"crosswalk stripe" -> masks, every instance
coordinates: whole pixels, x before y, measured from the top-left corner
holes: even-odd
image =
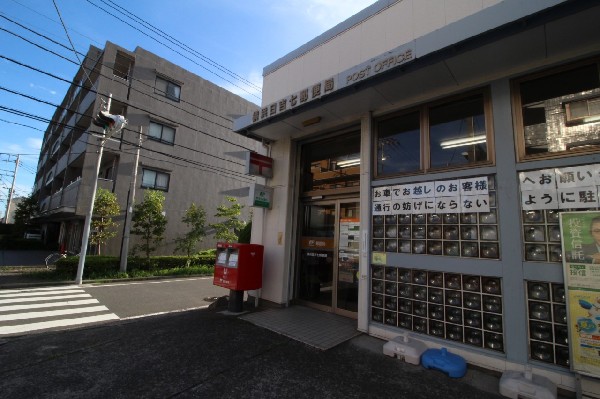
[[[31,287],[22,288],[8,289],[0,290],[0,294],[20,292],[26,292],[49,291],[68,290],[77,288],[81,289],[82,288],[76,285],[66,285],[64,286],[43,287],[35,288],[29,288]]]
[[[50,297],[29,297],[27,298],[5,299],[0,299],[0,305],[10,303],[28,302],[47,301]],[[91,298],[91,295],[87,294],[75,294],[71,295],[64,295],[54,296],[50,298],[54,299],[59,299],[82,298]]]
[[[84,317],[72,319],[65,319],[33,323],[10,326],[0,326],[0,334],[12,334],[33,331],[58,327],[64,327],[112,320],[119,320],[119,317],[114,314],[106,314],[104,315],[100,315]]]
[[[39,292],[41,291],[29,292],[22,292],[10,294],[0,294],[0,298],[17,298],[22,297],[45,296],[50,296],[58,294],[62,294],[81,293],[86,292],[81,289],[71,289],[73,290],[51,291],[47,291]]]
[[[30,312],[12,314],[4,315],[0,315],[0,321],[4,321],[25,320],[37,318],[50,317],[69,315],[78,314],[100,312],[107,312],[110,310],[105,306],[101,305],[99,306],[95,306],[79,308],[75,308],[55,310],[48,311]]]
[[[83,299],[79,300],[56,302],[51,302],[32,304],[12,305],[4,306],[0,306],[0,312],[5,312],[21,310],[33,309],[54,307],[77,306],[91,304],[96,304],[100,302],[96,299]]]

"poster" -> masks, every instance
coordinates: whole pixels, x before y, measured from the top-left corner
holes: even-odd
[[[360,225],[360,220],[357,218],[342,218],[340,221],[340,233],[338,259],[338,281],[349,283],[353,283],[357,282],[357,276],[359,265]]]
[[[567,301],[569,337],[572,370],[584,374],[600,378],[600,211],[588,211],[584,212],[564,212],[560,214],[561,231],[563,251],[563,268]]]
[[[592,209],[600,206],[598,195],[600,188],[600,164],[577,166],[519,172],[519,178],[521,193],[522,210],[565,209]]]
[[[488,177],[483,175],[479,177],[417,183],[375,187],[372,194],[372,215],[432,214],[443,213],[461,213],[490,212]]]

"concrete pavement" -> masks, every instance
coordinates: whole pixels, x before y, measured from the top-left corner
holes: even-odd
[[[407,364],[382,354],[383,341],[363,335],[327,351],[321,351],[231,316],[209,309],[205,309],[113,323],[80,329],[0,339],[0,391],[5,398],[77,398],[81,397],[150,398],[182,397],[219,398],[444,398],[475,399],[497,397],[497,378],[479,372],[458,380],[449,378],[442,373]],[[476,388],[473,384],[491,391],[486,392]]]

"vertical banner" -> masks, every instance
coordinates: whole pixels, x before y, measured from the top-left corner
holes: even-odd
[[[600,211],[586,211],[584,212],[564,212],[560,214],[560,220],[563,254],[563,267],[568,313],[569,341],[571,356],[571,370],[600,378]]]

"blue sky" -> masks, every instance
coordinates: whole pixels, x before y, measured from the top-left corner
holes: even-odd
[[[4,214],[16,158],[1,154],[22,154],[15,187],[15,196],[29,195],[34,182],[40,146],[47,123],[31,119],[32,115],[50,119],[56,108],[36,100],[40,100],[59,105],[68,89],[67,83],[15,63],[19,62],[70,81],[76,73],[77,65],[62,58],[78,61],[73,52],[38,35],[38,33],[67,46],[71,46],[57,12],[56,5],[75,48],[85,54],[91,44],[101,48],[108,40],[132,51],[138,45],[259,105],[260,92],[230,78],[235,86],[210,71],[225,75],[188,54],[195,62],[189,60],[154,40],[157,36],[148,30],[146,35],[105,12],[102,8],[142,30],[135,17],[146,21],[184,44],[256,85],[262,87],[262,68],[365,8],[376,0],[177,0],[168,2],[155,0],[2,0],[0,13],[0,151],[0,217]],[[51,50],[55,55],[26,41],[27,40]],[[18,114],[22,112],[31,114],[27,117]]]

